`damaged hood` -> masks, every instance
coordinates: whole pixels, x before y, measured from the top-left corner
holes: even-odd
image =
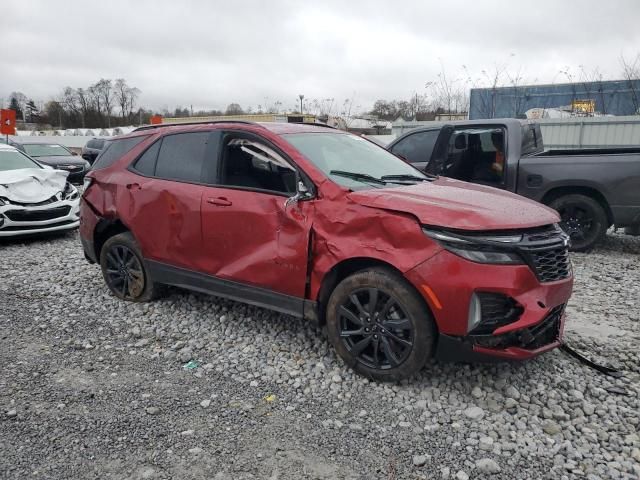
[[[0,171],[0,196],[19,203],[37,203],[46,200],[64,190],[67,179],[68,172],[60,170],[33,168],[21,169],[4,171]]]
[[[432,182],[391,188],[362,190],[350,193],[348,197],[361,205],[411,214],[418,218],[421,224],[463,230],[494,230],[528,228],[556,223],[560,220],[558,214],[553,210],[541,204],[515,194],[494,188],[455,180],[444,177],[440,177]]]

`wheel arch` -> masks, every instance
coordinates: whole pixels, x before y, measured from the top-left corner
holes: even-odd
[[[99,261],[102,248],[105,242],[110,238],[121,233],[127,232],[131,233],[130,229],[123,224],[120,219],[116,218],[117,219],[101,219],[96,225],[94,232],[94,251],[99,263]]]
[[[326,325],[326,308],[331,294],[337,285],[343,280],[349,276],[359,271],[374,268],[378,268],[387,269],[402,277],[406,282],[409,287],[415,290],[425,307],[433,317],[431,309],[415,286],[406,277],[401,271],[391,264],[383,260],[370,257],[355,257],[340,261],[336,264],[324,275],[317,297],[318,326]],[[434,319],[434,325],[436,324]]]
[[[596,188],[588,186],[581,186],[567,185],[554,187],[545,193],[541,201],[542,204],[548,205],[555,200],[566,195],[579,194],[589,197],[597,201],[603,208],[607,216],[607,219],[610,226],[614,224],[614,216],[606,197]]]

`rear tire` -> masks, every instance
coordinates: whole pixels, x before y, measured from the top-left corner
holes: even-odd
[[[571,250],[580,252],[590,250],[599,242],[604,238],[609,225],[606,213],[603,207],[599,202],[592,198],[581,194],[569,194],[558,198],[550,202],[549,206],[557,211],[561,217],[561,227],[571,238]]]
[[[341,281],[331,294],[327,306],[327,325],[329,338],[340,357],[357,372],[368,378],[383,381],[396,381],[412,376],[422,369],[428,359],[433,354],[436,335],[435,323],[427,306],[420,296],[402,276],[391,270],[382,268],[372,268],[355,273]]]
[[[104,244],[100,253],[100,263],[104,279],[111,292],[119,299],[136,302],[146,302],[158,297],[161,292],[161,286],[153,282],[147,270],[139,247],[133,236],[128,231],[111,237]]]

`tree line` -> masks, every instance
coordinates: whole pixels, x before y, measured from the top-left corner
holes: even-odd
[[[11,93],[9,101],[9,108],[15,110],[17,118],[25,122],[40,125],[50,125],[54,128],[107,128],[135,123],[147,123],[152,113],[138,106],[137,101],[141,91],[136,87],[128,85],[127,81],[122,78],[114,80],[103,78],[87,87],[65,87],[57,97],[39,105],[20,91]]]

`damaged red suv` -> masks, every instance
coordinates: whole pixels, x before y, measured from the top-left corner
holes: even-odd
[[[119,299],[147,302],[158,295],[165,284],[238,300],[327,325],[329,339],[345,362],[363,375],[380,380],[398,380],[419,371],[430,357],[453,359],[527,359],[558,346],[562,335],[565,306],[571,294],[573,280],[566,237],[557,225],[558,215],[544,206],[508,192],[444,178],[428,177],[374,143],[342,131],[310,125],[215,122],[144,127],[130,135],[109,141],[87,177],[81,205],[81,237],[87,260],[100,264],[106,284]]]

